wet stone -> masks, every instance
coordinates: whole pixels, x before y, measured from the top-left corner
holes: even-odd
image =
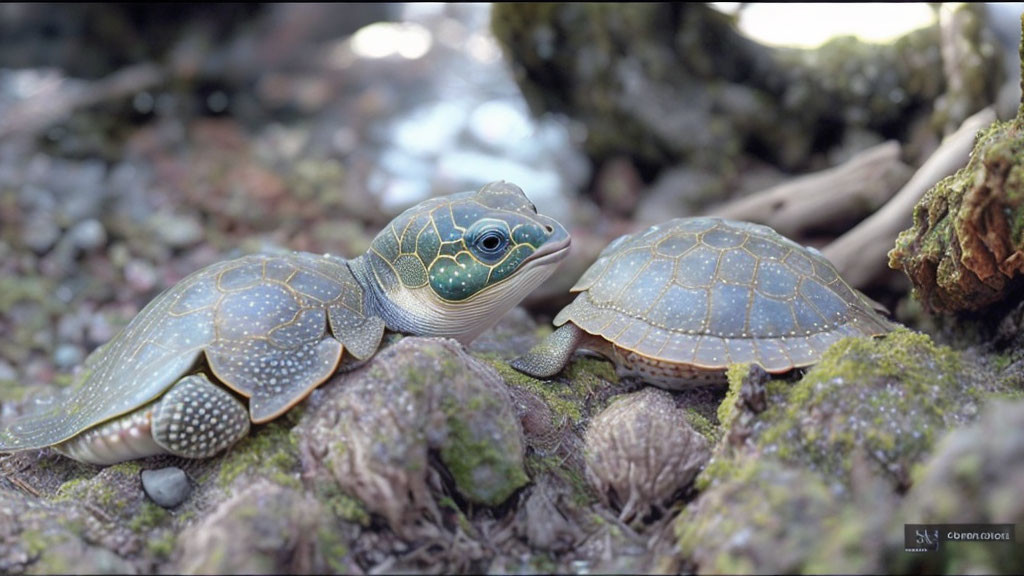
[[[143,488],[148,497],[157,504],[165,508],[173,508],[184,502],[191,493],[191,486],[187,476],[184,471],[176,467],[167,467],[162,469],[141,471],[141,479]]]

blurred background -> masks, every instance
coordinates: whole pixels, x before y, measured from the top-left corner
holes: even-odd
[[[541,210],[567,224],[574,236],[574,253],[554,279],[524,304],[542,322],[567,301],[567,289],[612,238],[669,218],[715,212],[715,206],[838,166],[888,141],[897,148],[881,177],[882,199],[827,221],[803,223],[793,238],[819,248],[846,231],[895,193],[964,119],[988,105],[1002,118],[1013,117],[1020,100],[1018,54],[1021,4],[711,5],[377,4],[0,5],[0,400],[21,395],[23,383],[57,383],[94,348],[107,340],[157,293],[203,265],[254,251],[300,250],[357,256],[389,218],[426,197],[472,189],[498,178],[520,184]],[[892,308],[900,308],[910,284],[882,265],[878,273],[859,287]]]

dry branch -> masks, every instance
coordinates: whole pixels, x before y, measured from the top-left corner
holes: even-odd
[[[0,139],[15,135],[27,135],[38,134],[54,124],[67,118],[74,112],[103,102],[112,101],[131,96],[141,91],[154,88],[166,80],[167,74],[163,68],[154,64],[145,63],[127,67],[101,79],[83,86],[69,85],[68,81],[61,81],[49,86],[41,93],[13,106],[0,115]]]
[[[766,224],[786,236],[798,239],[811,229],[824,229],[857,220],[883,206],[909,179],[913,170],[900,159],[901,148],[898,142],[890,141],[865,150],[841,165],[794,179],[760,192],[723,205],[711,210],[709,215]]]
[[[913,209],[925,192],[945,177],[966,165],[978,131],[996,120],[995,111],[988,107],[966,119],[956,131],[945,138],[940,146],[895,196],[878,211],[825,247],[822,252],[837,268],[845,279],[854,287],[863,288],[888,267],[887,253],[892,248],[899,233],[912,225]]]

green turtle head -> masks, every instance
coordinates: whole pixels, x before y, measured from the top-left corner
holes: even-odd
[[[353,270],[364,279],[375,296],[375,310],[392,330],[421,335],[446,336],[468,342],[494,323],[548,277],[568,252],[571,237],[558,221],[540,214],[518,186],[501,181],[488,184],[476,192],[461,193],[427,200],[403,212],[378,234],[367,254],[352,263]]]

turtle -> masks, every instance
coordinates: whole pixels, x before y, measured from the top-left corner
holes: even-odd
[[[635,234],[619,237],[607,246],[571,289],[578,296],[557,314],[553,322],[557,329],[510,365],[519,371],[538,378],[550,378],[566,367],[577,348],[612,359],[620,376],[636,378],[669,390],[726,383],[725,369],[732,363],[754,363],[773,375],[814,364],[831,344],[846,336],[875,336],[889,331],[895,326],[876,312],[872,303],[843,280],[833,265],[818,251],[806,248],[763,225],[710,217],[677,218]]]
[[[351,260],[309,253],[254,254],[208,266],[188,276],[153,299],[116,336],[88,356],[69,393],[42,410],[16,420],[0,432],[0,454],[48,447],[79,461],[103,465],[164,453],[192,459],[214,456],[248,434],[251,424],[262,424],[282,415],[335,373],[363,364],[376,352],[386,331],[452,338],[466,345],[553,273],[570,248],[571,237],[557,220],[540,214],[519,186],[499,180],[472,191],[428,199],[398,215],[374,238],[367,252]]]

